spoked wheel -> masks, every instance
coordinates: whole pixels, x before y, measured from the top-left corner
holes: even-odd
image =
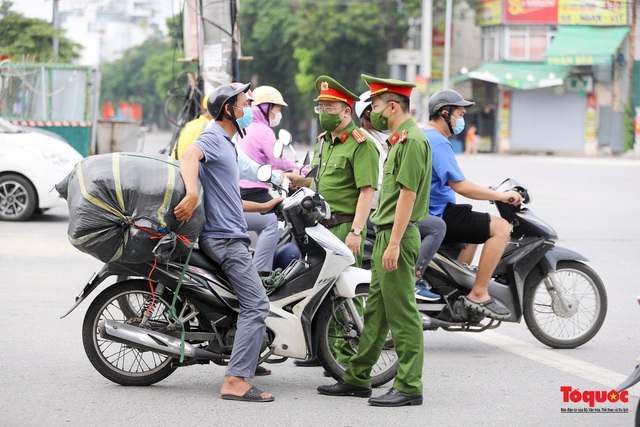
[[[557,264],[556,277],[556,284],[561,289],[555,289],[554,285],[549,278],[528,277],[526,287],[524,302],[524,316],[526,324],[533,335],[541,342],[553,348],[575,348],[587,342],[594,337],[601,327],[605,319],[607,308],[607,297],[605,288],[597,273],[585,264],[575,261],[562,261]]]
[[[139,280],[130,280],[114,284],[98,295],[89,308],[84,318],[82,333],[85,351],[92,364],[104,377],[118,384],[125,385],[147,386],[160,381],[172,374],[175,369],[172,365],[172,357],[146,350],[137,349],[128,345],[101,338],[98,329],[99,322],[107,319],[138,326],[146,309],[150,304],[152,300],[151,290],[147,281]],[[169,323],[169,308],[171,304],[166,300],[168,292],[162,297],[156,296],[151,318],[148,327],[154,330],[165,328]]]
[[[335,300],[327,298],[319,310],[315,331],[319,339],[318,358],[325,369],[335,380],[341,379],[346,369],[346,365],[350,357],[358,352],[358,347],[360,339],[360,333],[356,325],[363,324],[362,314],[367,301],[368,285],[362,284],[357,287],[353,305],[349,304],[349,300],[342,298]],[[372,387],[380,386],[390,381],[396,376],[398,369],[398,358],[389,333],[388,339],[377,362],[373,367],[371,373]]]

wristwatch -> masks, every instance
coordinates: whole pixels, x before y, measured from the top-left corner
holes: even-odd
[[[357,236],[360,236],[362,231],[362,229],[355,228],[351,228],[350,231],[350,233],[352,233]]]

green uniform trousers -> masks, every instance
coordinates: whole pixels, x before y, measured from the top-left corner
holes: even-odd
[[[334,227],[329,228],[329,232],[330,231],[344,243],[352,227],[352,222],[348,222],[346,223],[340,224]],[[365,244],[366,236],[366,229],[363,229],[361,236],[361,246],[360,255],[356,258],[355,267],[362,267],[363,253]]]
[[[330,343],[337,361],[341,364],[346,365],[351,357],[353,356],[354,352],[343,339],[330,338]],[[347,222],[328,229],[344,243],[352,227],[352,222]],[[356,258],[355,267],[361,267],[363,258],[363,254],[366,237],[366,229],[363,229],[361,236],[361,246],[360,255]],[[342,330],[333,322],[330,330],[330,334],[335,337],[342,335]],[[361,299],[356,299],[354,302],[356,308],[361,315],[363,312],[363,307]]]
[[[377,234],[372,256],[372,279],[366,307],[364,313],[364,329],[359,345],[358,353],[351,358],[343,378],[348,383],[359,386],[371,386],[371,368],[378,360],[390,329],[399,360],[399,369],[393,385],[398,390],[413,395],[423,395],[422,375],[424,352],[424,344],[421,318],[417,308],[414,290],[415,282],[414,273],[421,241],[418,227],[409,226],[401,241],[397,269],[393,271],[385,271],[382,266],[382,257],[389,243],[391,229],[381,231]]]

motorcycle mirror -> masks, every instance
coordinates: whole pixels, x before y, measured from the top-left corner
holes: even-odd
[[[272,166],[269,164],[262,164],[257,170],[256,175],[259,181],[266,183],[270,182],[271,181],[272,171]]]
[[[283,145],[287,146],[291,145],[292,141],[292,136],[290,132],[284,129],[280,129],[278,133],[278,140],[282,141]]]
[[[284,144],[282,140],[278,139],[277,139],[274,144],[273,149],[273,156],[276,158],[281,158],[283,154],[283,152]]]
[[[316,178],[318,170],[318,166],[316,165],[304,176],[307,178]]]
[[[305,167],[309,165],[310,163],[310,154],[308,150],[304,158],[301,166],[300,169],[301,170]]]

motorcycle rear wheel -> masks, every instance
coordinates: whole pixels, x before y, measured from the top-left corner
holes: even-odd
[[[319,309],[315,326],[315,335],[319,337],[318,358],[325,370],[336,380],[340,380],[345,372],[348,358],[345,354],[357,354],[360,334],[354,327],[354,322],[349,318],[344,318],[350,316],[349,311],[346,306],[347,299],[343,298],[334,299],[327,297]],[[372,368],[371,373],[372,387],[378,387],[392,380],[397,374],[399,362],[397,354],[390,339],[388,339],[389,345],[384,347],[378,361]],[[365,307],[369,289],[369,285],[361,284],[357,286],[355,299],[361,302],[361,307]],[[364,321],[361,313],[360,320]]]
[[[82,330],[83,345],[88,358],[97,371],[111,381],[124,386],[149,386],[166,378],[174,372],[176,368],[172,365],[173,357],[146,350],[137,349],[127,345],[102,338],[98,331],[98,325],[101,320],[109,319],[131,324],[136,326],[141,318],[145,309],[144,304],[152,300],[151,290],[148,282],[144,280],[128,280],[112,285],[97,296],[88,309],[84,319]],[[162,297],[156,296],[154,307],[154,311],[149,324],[153,330],[168,326],[168,311],[171,304],[166,298],[171,295],[167,292]]]
[[[558,299],[550,294],[541,275],[536,273],[527,277],[523,311],[526,324],[534,337],[544,344],[553,348],[564,349],[576,348],[584,344],[593,338],[602,326],[607,312],[607,295],[603,282],[594,270],[582,263],[575,261],[559,261],[557,267],[556,272],[558,280],[563,289],[564,295],[571,307],[569,311],[562,307]]]

